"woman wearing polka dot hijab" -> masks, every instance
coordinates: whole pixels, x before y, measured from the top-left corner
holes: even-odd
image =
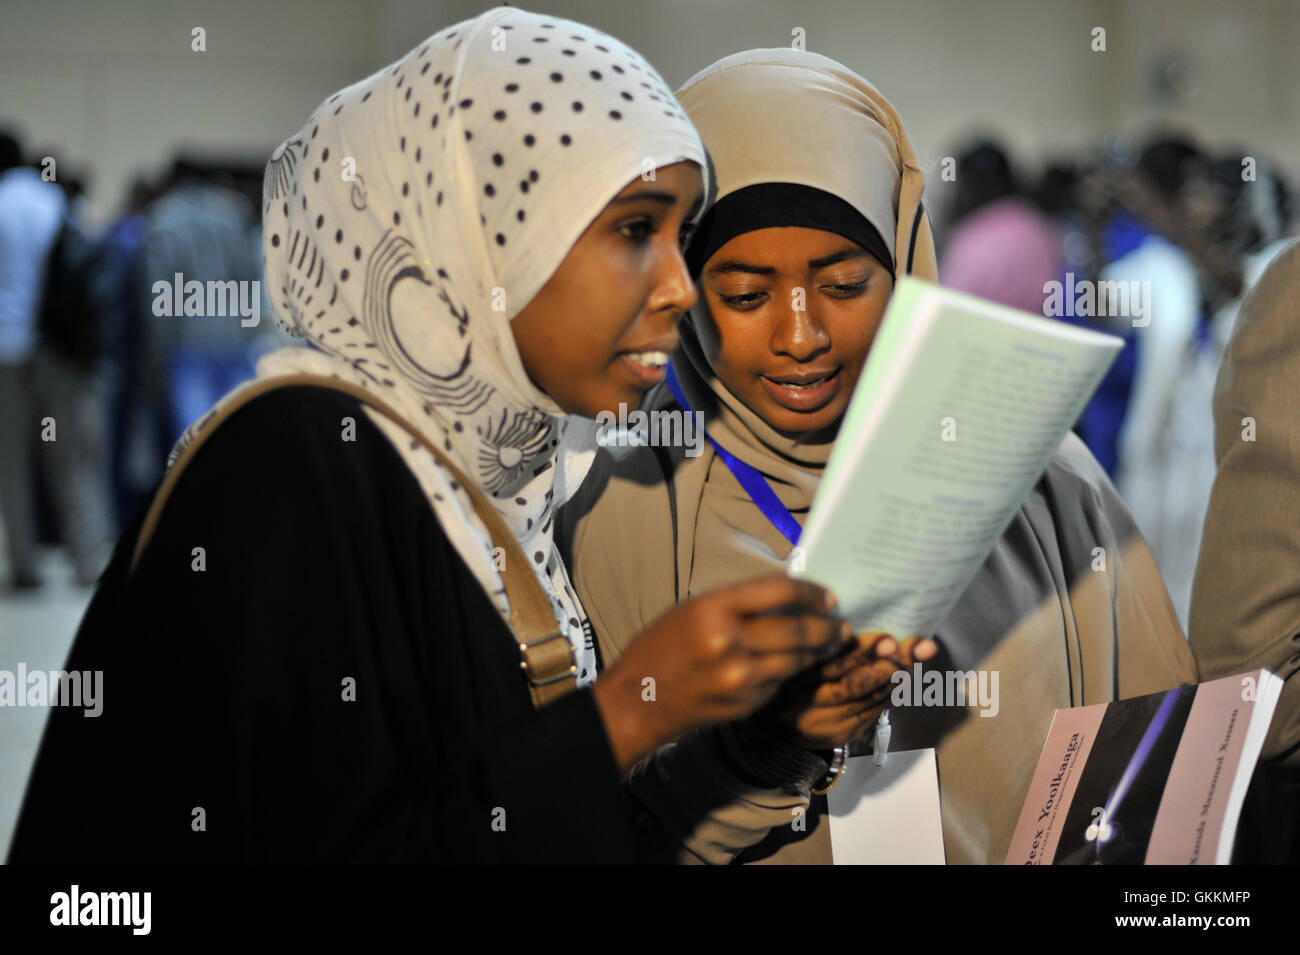
[[[221,860],[627,861],[645,857],[648,837],[621,785],[631,765],[689,728],[745,714],[768,699],[785,677],[842,646],[844,631],[824,590],[777,576],[709,593],[658,618],[598,682],[594,638],[553,541],[553,510],[583,478],[594,454],[595,415],[635,405],[662,377],[680,319],[696,300],[680,244],[704,208],[708,161],[698,135],[655,70],[618,40],[579,24],[502,7],[438,33],[393,65],[327,99],[273,155],[265,173],[265,279],[280,326],[309,344],[273,352],[258,365],[258,381],[303,373],[366,389],[399,413],[400,425],[343,391],[298,383],[260,394],[226,414],[239,388],[188,430],[173,454],[177,477],[146,546],[131,563],[144,514],[124,536],[79,633],[68,668],[103,669],[111,700],[98,720],[52,718],[10,858]],[[513,533],[574,652],[578,690],[533,708],[495,550],[464,486],[424,446],[440,448]],[[71,779],[120,779],[118,789],[88,793]],[[126,778],[106,762],[127,750],[136,762]]]

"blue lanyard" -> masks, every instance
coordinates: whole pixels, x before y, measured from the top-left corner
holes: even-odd
[[[761,511],[792,545],[797,545],[801,532],[801,527],[758,470],[737,458],[720,446],[706,431],[706,436],[718,455]],[[673,365],[668,363],[666,383],[680,406],[688,415],[692,410],[678,382]]]

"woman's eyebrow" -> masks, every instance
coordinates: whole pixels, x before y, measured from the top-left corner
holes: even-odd
[[[646,200],[654,201],[669,205],[676,204],[677,196],[671,193],[653,190],[644,190],[627,195],[615,197],[610,204],[617,204]]]
[[[867,253],[859,247],[848,247],[824,257],[812,260],[808,263],[810,270],[815,271],[840,262],[866,257]]]
[[[734,260],[725,260],[707,268],[706,273],[712,275],[716,274],[741,273],[760,275],[770,275],[776,272],[775,267],[756,265]]]

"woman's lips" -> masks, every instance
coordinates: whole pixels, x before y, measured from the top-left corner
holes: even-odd
[[[656,361],[663,360],[664,364],[656,364],[639,361],[629,353],[619,355],[619,362],[631,375],[636,383],[640,386],[647,389],[665,381],[667,372],[667,355],[656,356]]]
[[[779,382],[764,376],[760,376],[761,383],[771,398],[776,402],[789,410],[806,413],[816,411],[828,404],[838,393],[840,386],[840,369],[836,368],[831,374],[815,382],[800,386]]]

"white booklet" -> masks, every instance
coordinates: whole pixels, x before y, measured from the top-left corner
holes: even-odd
[[[868,865],[891,864],[944,865],[945,861],[936,750],[928,749],[888,752],[884,765],[876,765],[872,755],[852,757],[845,762],[844,776],[827,795],[833,863],[837,865]]]
[[[839,597],[841,610],[859,631],[878,628],[901,637],[930,634],[969,583],[1033,487],[1124,343],[1122,339],[1019,311],[910,277],[900,278],[870,352],[791,563],[791,571],[827,586]]]

